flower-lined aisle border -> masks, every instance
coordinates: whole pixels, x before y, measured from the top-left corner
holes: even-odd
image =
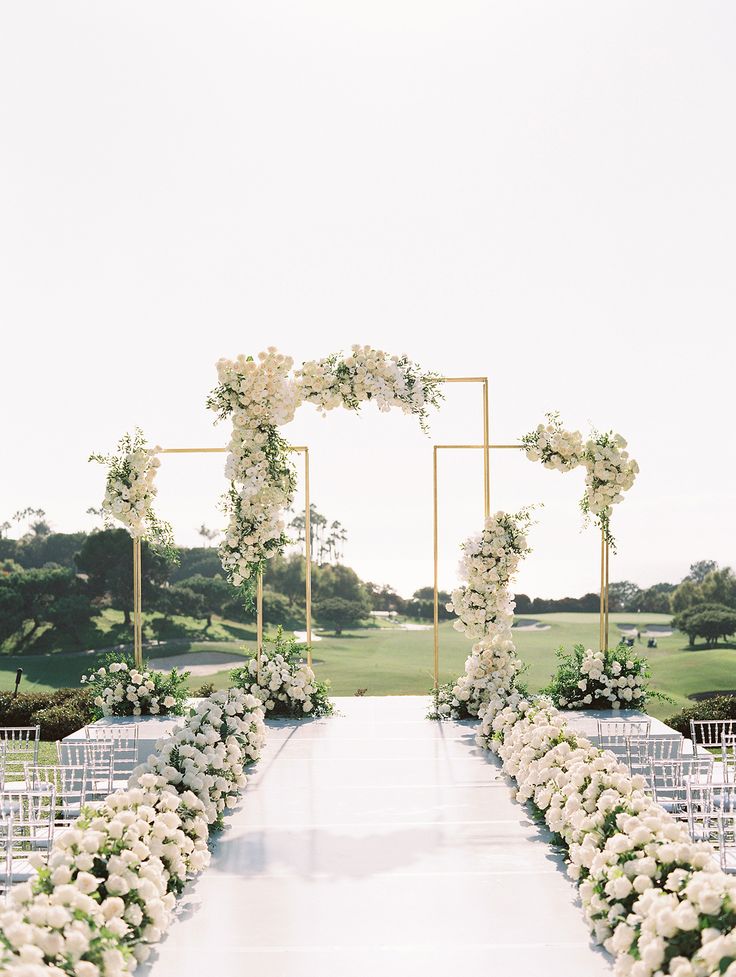
[[[596,939],[615,957],[617,977],[721,977],[736,977],[736,879],[717,868],[717,856],[710,842],[692,842],[686,828],[644,793],[645,779],[631,774],[610,752],[604,752],[571,730],[563,715],[546,699],[529,700],[515,692],[502,709],[486,707],[477,737],[478,744],[498,754],[508,775],[517,782],[516,800],[532,803],[566,849],[569,876],[578,884],[587,919]]]
[[[293,372],[293,360],[271,347],[254,358],[241,355],[234,360],[221,359],[217,364],[218,384],[206,402],[220,420],[231,419],[232,427],[225,472],[230,484],[222,503],[229,522],[219,553],[227,578],[248,597],[252,598],[254,582],[272,557],[282,552],[289,541],[285,530],[284,511],[293,501],[297,475],[289,454],[290,446],[277,429],[292,420],[298,406],[305,401],[314,404],[323,414],[339,406],[355,411],[370,400],[383,412],[396,408],[418,417],[425,431],[429,407],[437,407],[442,398],[439,375],[423,371],[406,356],[391,356],[383,351],[355,345],[348,357],[336,353],[320,360],[309,361]]]
[[[524,435],[521,440],[529,460],[542,463],[546,468],[567,472],[582,466],[586,469],[585,490],[579,505],[587,518],[592,518],[595,524],[601,528],[607,544],[615,549],[615,541],[610,528],[612,506],[623,501],[623,493],[631,488],[639,471],[638,463],[628,455],[626,440],[619,433],[594,431],[585,443],[580,432],[565,429],[557,412],[551,412],[546,415],[546,423],[539,424],[536,429]]]
[[[113,793],[100,805],[89,805],[71,828],[56,836],[46,866],[40,867],[37,880],[12,888],[10,905],[0,907],[0,969],[5,977],[120,977],[149,956],[151,944],[158,942],[171,922],[175,901],[190,876],[209,864],[208,838],[212,829],[221,827],[226,809],[233,807],[246,781],[243,767],[259,758],[266,734],[260,700],[236,688],[215,694],[200,704],[180,727],[157,745],[157,752],[133,772],[127,790]]]
[[[456,682],[443,685],[433,691],[433,705],[428,718],[437,719],[461,719],[478,716],[482,706],[494,702],[499,708],[513,688],[523,665],[516,655],[511,631],[514,607],[510,584],[520,562],[529,552],[527,535],[531,522],[531,508],[526,508],[512,515],[501,511],[486,519],[482,532],[466,540],[461,547],[460,575],[465,584],[454,590],[448,608],[459,616],[452,626],[472,639],[478,639],[465,663],[464,673]]]
[[[98,453],[91,454],[88,460],[102,464],[107,468],[106,489],[102,504],[103,516],[107,525],[112,525],[116,521],[122,524],[133,539],[145,540],[161,549],[169,557],[176,557],[172,525],[156,516],[153,506],[157,492],[155,480],[160,463],[157,453],[161,448],[150,448],[140,428],[136,428],[133,435],[127,433],[119,440],[116,453],[105,455]]]

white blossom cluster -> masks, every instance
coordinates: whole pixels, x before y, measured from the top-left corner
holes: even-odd
[[[564,429],[557,413],[548,413],[546,424],[539,424],[536,429],[523,437],[522,442],[526,448],[526,456],[529,460],[542,463],[546,468],[566,472],[574,469],[582,463],[583,453],[583,441],[580,431],[568,431]]]
[[[516,655],[510,628],[482,639],[474,645],[465,663],[464,672],[453,686],[451,694],[438,704],[441,718],[461,718],[478,716],[484,708],[498,710],[504,706],[507,696],[513,691],[516,679],[522,668],[522,663]]]
[[[293,499],[296,473],[288,454],[288,447],[275,428],[291,421],[299,401],[299,390],[290,375],[294,361],[271,347],[265,352],[261,352],[256,360],[239,355],[234,361],[222,359],[216,363],[219,383],[208,400],[208,406],[222,419],[230,417],[232,426],[225,469],[231,487],[224,498],[224,509],[228,517],[228,525],[218,551],[226,574],[233,586],[241,587],[263,570],[267,561],[283,549],[286,542],[283,513]]]
[[[566,431],[557,412],[546,414],[547,421],[521,438],[528,460],[541,462],[545,467],[566,472],[582,466],[586,469],[585,489],[580,505],[585,515],[592,515],[605,534],[607,541],[613,545],[614,541],[610,531],[611,506],[622,502],[624,492],[631,488],[639,471],[638,463],[628,455],[626,439],[612,432],[594,433],[584,444],[579,431]]]
[[[170,678],[146,669],[130,668],[125,661],[111,662],[107,667],[101,665],[96,671],[81,677],[81,683],[91,686],[94,696],[93,702],[103,717],[130,715],[136,716],[165,714],[180,710],[186,695],[184,677],[175,674],[173,683]],[[170,687],[178,694],[172,696]]]
[[[305,362],[295,374],[302,399],[316,405],[323,414],[339,406],[357,410],[365,401],[372,401],[383,413],[399,407],[404,413],[417,415],[424,421],[429,406],[437,406],[440,397],[439,390],[440,379],[437,375],[424,373],[405,355],[392,355],[369,346],[352,345],[351,354],[346,357],[335,354],[319,360]]]
[[[128,790],[113,793],[100,805],[89,805],[71,828],[55,838],[46,866],[40,867],[37,881],[14,887],[9,905],[0,908],[0,971],[10,977],[122,977],[147,958],[151,944],[159,940],[170,923],[175,900],[189,876],[205,867],[209,859],[207,842],[211,825],[218,825],[226,808],[233,806],[235,793],[246,783],[242,767],[259,756],[264,734],[263,715],[259,701],[239,690],[227,690],[204,702],[178,731],[158,744],[158,752],[132,774]]]
[[[125,434],[119,442],[117,454],[108,455],[92,454],[90,460],[106,465],[108,471],[102,509],[106,522],[116,521],[122,524],[133,538],[145,539],[164,547],[173,546],[173,535],[170,525],[157,517],[153,507],[157,491],[155,479],[160,463],[157,453],[161,448],[149,448],[140,428],[133,435]]]
[[[453,626],[476,641],[465,663],[464,672],[453,686],[448,685],[436,690],[434,706],[429,718],[458,719],[478,716],[489,703],[499,709],[513,689],[522,664],[516,655],[511,630],[514,604],[509,585],[521,559],[529,552],[526,534],[531,520],[529,509],[512,515],[500,511],[486,520],[482,533],[470,538],[462,545],[461,576],[467,583],[454,591],[448,609],[459,615]]]
[[[235,805],[238,793],[247,785],[243,766],[259,757],[265,738],[264,714],[259,699],[238,688],[214,694],[201,702],[184,723],[170,734],[133,775],[153,774],[182,791],[191,792],[202,802],[208,823],[219,825],[226,810]]]
[[[306,663],[291,661],[282,654],[277,652],[271,655],[261,654],[260,666],[256,659],[251,659],[243,670],[243,678],[250,692],[262,705],[266,713],[277,712],[292,714],[324,714],[324,703],[314,672]]]
[[[612,506],[622,501],[623,493],[631,488],[639,471],[638,463],[631,458],[626,450],[627,443],[621,435],[602,434],[590,439],[586,444],[584,453],[586,472],[585,494],[584,505],[589,512],[598,516],[609,514]]]
[[[569,729],[563,716],[545,699],[532,702],[515,693],[501,710],[487,709],[477,738],[478,744],[499,754],[505,772],[517,782],[517,800],[532,802],[567,848],[569,875],[577,882],[587,920],[595,936],[615,958],[618,977],[704,977],[724,973],[735,976],[736,968],[732,960],[736,946],[736,880],[720,871],[712,845],[692,842],[685,827],[645,794],[643,777],[634,776],[610,753],[602,751]]]
[[[424,426],[428,407],[438,405],[440,377],[422,371],[405,356],[393,357],[380,350],[356,346],[348,358],[336,355],[303,364],[303,368],[292,374],[293,360],[270,347],[256,358],[240,356],[233,360],[222,359],[217,363],[218,383],[206,403],[222,419],[230,418],[233,424],[225,470],[230,486],[222,505],[229,521],[219,553],[227,577],[234,586],[248,588],[273,556],[281,552],[287,543],[284,513],[293,500],[296,476],[288,445],[277,429],[293,419],[296,408],[306,399],[325,411],[341,405],[356,410],[363,401],[373,400],[382,411],[396,407],[418,416]]]
[[[462,543],[462,557],[459,569],[461,579],[465,581],[464,586],[454,590],[446,608],[458,616],[452,627],[475,640],[507,630],[511,625],[514,607],[513,597],[508,588],[521,560],[528,553],[527,532],[530,521],[528,509],[515,514],[500,512],[486,519],[483,531]]]
[[[574,657],[573,669],[570,674],[558,672],[554,680],[555,692],[554,698],[559,706],[565,708],[631,708],[642,705],[647,697],[645,662],[638,658],[628,658],[624,649],[615,649],[608,652],[587,650]]]

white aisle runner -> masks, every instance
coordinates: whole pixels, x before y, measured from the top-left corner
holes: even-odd
[[[435,723],[424,720],[428,699],[416,697],[336,699],[341,716],[299,724],[270,722],[265,754],[215,847],[211,866],[181,899],[181,912],[151,965],[141,969],[150,977],[375,977],[424,977],[473,972],[518,977],[595,977],[612,973],[607,957],[591,946],[573,886],[567,879],[556,856],[522,807],[513,800],[496,761],[474,745],[472,730],[465,724]]]

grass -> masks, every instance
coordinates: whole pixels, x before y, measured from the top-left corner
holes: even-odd
[[[432,685],[433,653],[433,631],[404,631],[392,625],[348,631],[340,637],[327,636],[313,646],[316,673],[330,680],[334,695],[352,695],[359,689],[366,689],[368,695],[403,694],[425,694]],[[688,649],[685,636],[677,632],[670,637],[657,637],[658,649],[647,650],[645,642],[635,647],[649,657],[653,687],[672,696],[673,703],[653,701],[649,710],[662,719],[691,703],[687,696],[695,692],[736,689],[736,649],[723,646],[711,649]],[[578,641],[591,648],[598,642],[598,618],[596,614],[557,613],[535,616],[548,626],[548,630],[515,631],[518,652],[528,667],[525,678],[533,692],[547,684],[556,666],[555,650],[562,645],[569,648]],[[13,688],[16,667],[24,668],[23,689],[40,691],[79,683],[80,675],[97,665],[102,655],[59,652],[52,654],[0,655],[0,689]],[[201,640],[192,626],[190,638],[180,638],[157,651],[158,656],[179,655],[184,669],[188,655],[201,651],[224,651],[246,657],[255,650],[255,636],[250,626],[216,620],[210,630],[212,640]],[[440,628],[440,680],[452,680],[461,672],[471,644],[446,621]],[[652,614],[612,614],[611,619],[611,641],[617,639],[619,622],[644,628],[649,624],[667,624],[668,616]],[[229,685],[228,671],[211,676],[192,676],[189,684],[194,688],[211,681],[218,689]]]

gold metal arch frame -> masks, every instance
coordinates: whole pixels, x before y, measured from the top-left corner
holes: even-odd
[[[439,609],[438,558],[439,554],[438,537],[439,520],[438,483],[438,452],[445,450],[483,450],[486,461],[484,465],[484,515],[486,519],[490,514],[489,471],[488,458],[490,450],[523,450],[524,444],[488,444],[487,439],[487,424],[484,424],[484,444],[439,444],[433,446],[433,541],[434,563],[434,618],[433,622],[434,642],[434,686],[436,690],[439,686]],[[609,570],[610,546],[606,540],[605,530],[601,529],[601,569],[599,623],[600,649],[607,651],[609,646]]]
[[[309,450],[308,446],[290,446],[290,451],[303,454],[304,459],[305,507],[305,587],[307,664],[312,667],[311,555],[310,469]],[[142,667],[142,610],[141,587],[142,580],[141,549],[141,540],[133,538],[133,586],[134,608],[133,612],[134,634],[134,659],[137,667]],[[257,659],[259,666],[263,649],[263,574],[258,574],[256,589]],[[163,448],[158,450],[158,454],[190,454],[227,453],[229,449],[222,447],[210,447],[206,448]]]

